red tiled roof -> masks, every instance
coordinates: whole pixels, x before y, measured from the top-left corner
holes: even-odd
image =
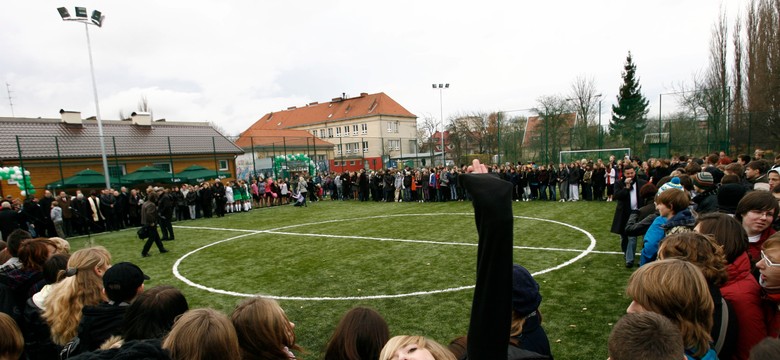
[[[523,141],[524,146],[529,146],[531,143],[532,136],[541,134],[544,130],[543,119],[539,116],[532,116],[527,118],[528,124],[527,122],[526,130],[524,134]],[[568,130],[573,127],[575,123],[576,119],[576,113],[571,113],[562,114],[564,115],[566,124],[563,128]],[[568,135],[568,131],[566,132]]]
[[[307,131],[303,130],[256,130],[251,128],[243,132],[241,136],[236,142],[236,145],[242,148],[249,148],[253,146],[258,147],[270,146],[275,146],[280,149],[285,146],[298,147],[312,146],[323,147],[333,147],[334,144],[316,137]]]
[[[389,115],[414,118],[417,117],[384,93],[369,94],[363,93],[360,96],[346,99],[336,98],[331,101],[323,103],[312,103],[302,107],[294,107],[277,112],[268,113],[248,128],[247,131],[254,130],[289,129],[309,125],[379,115]]]

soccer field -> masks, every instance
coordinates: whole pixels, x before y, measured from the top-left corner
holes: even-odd
[[[211,307],[229,314],[242,297],[258,294],[276,297],[296,326],[297,341],[305,348],[304,359],[318,359],[341,315],[350,308],[359,305],[372,307],[380,312],[389,323],[391,335],[406,334],[426,335],[444,344],[467,331],[475,275],[477,240],[472,207],[469,202],[428,203],[391,203],[323,201],[301,208],[286,206],[228,215],[224,218],[174,222],[176,240],[165,243],[170,252],[160,255],[153,246],[148,259],[139,256],[143,242],[136,238],[134,230],[92,235],[91,242],[108,247],[113,256],[113,262],[130,261],[139,265],[152,279],[146,283],[147,288],[162,284],[174,285],[184,292],[192,308]],[[623,292],[631,270],[624,267],[617,236],[609,233],[615,203],[597,202],[560,203],[559,202],[514,202],[515,228],[514,262],[524,265],[534,274],[541,287],[543,324],[549,336],[554,356],[558,359],[606,359],[606,340],[613,324],[624,312],[630,301]],[[87,245],[88,238],[70,239],[74,250]]]

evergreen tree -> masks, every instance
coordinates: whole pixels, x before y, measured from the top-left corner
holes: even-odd
[[[610,134],[618,138],[623,145],[629,145],[635,148],[647,125],[646,115],[648,111],[648,102],[641,92],[641,88],[638,78],[636,78],[636,66],[633,62],[631,54],[629,51],[622,75],[623,83],[620,88],[617,98],[618,106],[612,105],[612,117],[609,126]]]

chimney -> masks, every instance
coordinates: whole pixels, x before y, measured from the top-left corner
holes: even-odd
[[[77,111],[67,111],[63,109],[60,110],[61,118],[62,122],[66,124],[81,125],[82,125],[82,122],[81,113]]]
[[[133,112],[131,115],[131,120],[133,125],[146,126],[151,126],[152,119],[150,113],[140,112]]]
[[[360,97],[364,97],[368,96],[368,93],[364,92],[361,92],[360,95]]]

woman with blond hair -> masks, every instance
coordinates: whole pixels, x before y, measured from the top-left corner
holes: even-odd
[[[678,326],[682,335],[687,359],[708,360],[718,359],[716,353],[710,346],[711,338],[709,333],[712,326],[714,305],[708,289],[707,281],[699,268],[690,262],[678,259],[666,259],[653,262],[639,268],[630,278],[625,293],[633,300],[627,309],[628,313],[656,312],[668,318]]]
[[[676,258],[690,262],[698,267],[702,272],[707,282],[714,306],[713,319],[713,324],[710,334],[713,341],[713,346],[720,359],[731,359],[735,353],[737,345],[738,324],[736,314],[731,304],[721,294],[720,287],[724,285],[728,279],[728,271],[726,267],[726,260],[721,247],[712,237],[698,233],[682,233],[672,235],[666,238],[659,249],[658,259]]]
[[[423,336],[416,336],[402,335],[391,338],[384,347],[381,352],[379,359],[384,360],[456,360],[455,356],[448,349],[436,342]]]
[[[259,359],[268,360],[279,360],[296,359],[291,350],[302,350],[297,344],[294,332],[295,324],[290,321],[275,299],[259,297],[254,297],[245,300],[238,305],[232,313],[231,320],[237,332],[243,360]]]
[[[228,318],[223,314],[215,310],[207,308],[189,310],[181,316],[175,323],[173,327],[162,343],[163,349],[169,350],[171,360],[206,360],[213,359],[236,360],[241,359],[236,331]]]
[[[103,246],[97,246],[79,250],[73,253],[68,261],[67,271],[60,271],[59,277],[63,279],[52,287],[52,291],[45,301],[45,309],[42,316],[50,326],[52,339],[57,345],[64,345],[77,335],[77,328],[81,318],[83,307],[89,305],[97,305],[104,299],[102,277],[111,264],[111,255]]]

